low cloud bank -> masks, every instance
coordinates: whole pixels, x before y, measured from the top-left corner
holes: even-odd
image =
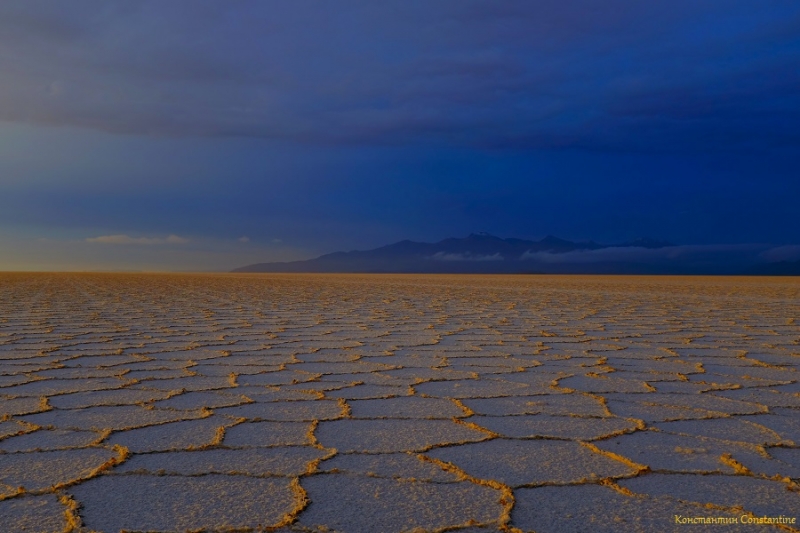
[[[613,247],[591,250],[579,250],[562,253],[544,252],[525,252],[519,259],[548,264],[561,263],[632,262],[654,263],[668,261],[677,261],[690,259],[719,258],[730,256],[754,256],[760,252],[762,256],[767,252],[779,249],[765,250],[769,246],[757,244],[743,244],[739,245],[694,245],[672,246],[660,248],[628,247]]]
[[[772,248],[761,253],[758,256],[768,262],[791,261],[795,261],[800,260],[800,245],[786,245],[784,246]]]
[[[188,239],[172,234],[164,238],[133,237],[123,234],[117,234],[113,235],[107,235],[89,238],[86,239],[86,242],[100,244],[127,245],[153,245],[176,244],[183,244],[189,242]]]

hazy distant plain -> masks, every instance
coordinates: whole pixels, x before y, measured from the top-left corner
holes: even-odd
[[[679,517],[800,516],[800,324],[800,279],[794,278],[592,277],[562,276],[3,274],[0,281],[0,522],[7,531],[218,531],[275,528],[284,531],[685,531]]]

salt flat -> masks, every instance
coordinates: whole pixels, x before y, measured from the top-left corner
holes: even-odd
[[[226,531],[375,532],[517,532],[741,530],[743,523],[765,515],[783,523],[747,527],[799,531],[800,507],[800,278],[517,276],[3,274],[0,283],[0,522],[8,532]],[[698,525],[697,518],[735,520],[735,524]]]

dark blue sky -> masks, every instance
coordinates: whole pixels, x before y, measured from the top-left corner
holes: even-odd
[[[795,211],[800,197],[800,6],[797,1],[486,0],[151,2],[5,0],[0,6],[0,269],[227,269],[251,262],[309,257],[340,249],[368,248],[407,238],[431,241],[478,231],[523,238],[560,237],[616,243],[644,235],[692,245],[759,243],[799,251],[800,228]]]

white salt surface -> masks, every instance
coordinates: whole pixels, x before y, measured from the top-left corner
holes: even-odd
[[[0,530],[13,532],[232,531],[411,533],[706,531],[711,526],[676,524],[675,517],[800,516],[800,283],[797,279],[486,276],[298,276],[9,274],[0,277]]]

